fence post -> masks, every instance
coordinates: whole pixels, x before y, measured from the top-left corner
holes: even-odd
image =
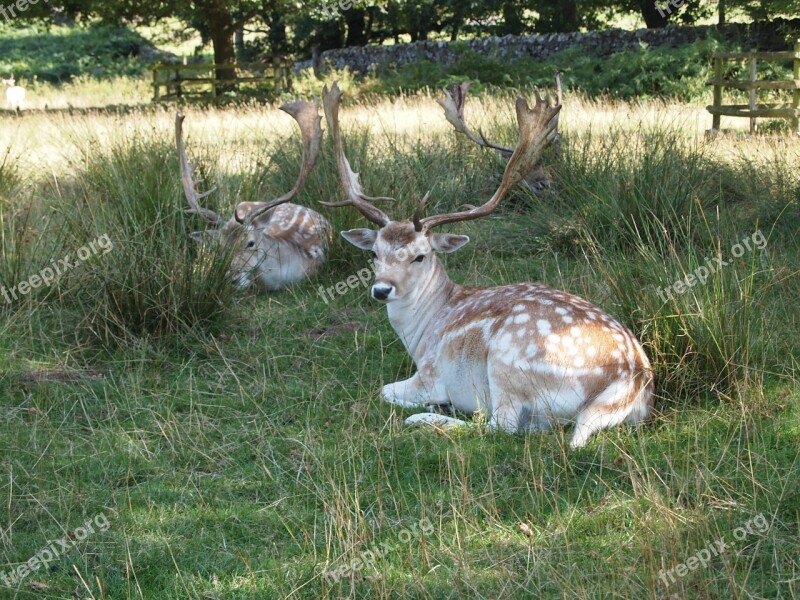
[[[795,55],[793,61],[793,77],[795,81],[795,87],[800,80],[800,40],[794,46]],[[800,90],[796,87],[794,88],[793,93],[792,107],[797,111],[800,106]],[[800,119],[795,112],[795,116],[791,119],[792,126],[796,134],[800,134]]]
[[[749,58],[749,80],[752,84],[757,81],[757,62],[755,56]],[[751,87],[749,91],[749,109],[751,112],[756,110],[756,87]],[[752,115],[750,118],[750,134],[754,135],[756,131],[756,118]],[[751,52],[754,56],[757,50],[753,49],[752,48]]]
[[[721,109],[722,103],[722,89],[723,67],[723,58],[714,55],[714,79],[716,80],[713,87],[713,107],[718,110]],[[721,116],[719,112],[715,112],[712,117],[712,129],[716,131],[720,131]]]

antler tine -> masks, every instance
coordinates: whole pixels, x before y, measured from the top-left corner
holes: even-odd
[[[562,105],[562,89],[561,72],[557,70],[555,75],[556,83],[557,97],[557,101],[558,105]]]
[[[422,224],[421,219],[424,212],[425,207],[430,197],[430,191],[428,191],[422,199],[415,210],[413,214],[412,221],[414,225],[416,231],[422,231]]]
[[[217,213],[209,209],[201,207],[199,201],[208,196],[214,192],[216,188],[210,190],[200,194],[195,187],[196,183],[193,177],[194,170],[194,166],[189,163],[182,137],[182,126],[185,116],[177,112],[175,121],[176,141],[179,159],[182,183],[185,196],[190,208],[186,210],[186,214],[196,214],[201,216],[214,225],[219,225],[225,221],[223,217]]]
[[[323,104],[326,120],[334,142],[337,164],[341,183],[347,199],[343,202],[321,204],[331,207],[352,206],[358,209],[366,219],[382,227],[391,221],[390,217],[380,209],[374,206],[372,202],[393,199],[384,197],[370,197],[365,195],[362,190],[358,174],[352,171],[350,164],[344,152],[338,118],[341,98],[343,93],[338,86],[338,81],[335,81],[330,91],[326,84],[323,90]]]
[[[457,132],[464,134],[472,141],[482,147],[487,147],[496,150],[506,158],[510,157],[515,149],[495,144],[487,140],[483,134],[477,135],[470,130],[465,121],[464,116],[464,107],[466,99],[471,82],[466,81],[459,84],[453,84],[449,90],[444,90],[446,97],[445,99],[438,99],[435,101],[443,107],[447,121],[451,123]]]
[[[282,105],[280,109],[292,116],[300,128],[303,146],[301,169],[295,184],[291,190],[283,195],[270,201],[257,203],[257,207],[243,213],[239,208],[252,207],[252,204],[244,203],[237,207],[236,214],[236,220],[241,223],[247,221],[251,222],[259,216],[278,205],[288,202],[295,198],[301,190],[314,166],[320,151],[323,134],[321,126],[321,117],[319,113],[319,102],[315,99],[313,103],[306,101],[298,101]]]
[[[563,98],[562,91],[561,72],[557,70],[555,75],[556,85],[557,105],[561,107]],[[558,123],[560,112],[553,117],[553,128],[547,139],[548,143],[551,143],[559,137],[558,127]],[[548,105],[549,103],[549,96],[548,98]]]
[[[519,141],[506,167],[500,186],[489,200],[482,206],[466,211],[431,216],[421,220],[419,224],[424,231],[444,224],[480,218],[493,212],[508,191],[523,179],[536,165],[549,143],[551,136],[557,125],[557,118],[562,106],[559,102],[555,107],[541,98],[537,90],[535,96],[535,105],[532,110],[524,98],[519,97],[516,102],[516,109],[519,128]]]

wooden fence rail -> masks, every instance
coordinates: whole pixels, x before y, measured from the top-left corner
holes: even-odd
[[[216,99],[225,90],[241,91],[246,88],[251,90],[254,94],[258,92],[276,94],[291,89],[291,72],[292,62],[283,57],[277,57],[269,61],[258,63],[212,64],[160,64],[152,67],[153,102],[184,98],[207,98]],[[218,77],[218,70],[232,72],[235,77],[225,79]]]
[[[777,52],[758,52],[754,50],[747,53],[717,53],[713,55],[714,67],[714,78],[706,83],[713,86],[713,104],[706,109],[712,114],[712,129],[719,132],[721,116],[745,117],[750,119],[750,134],[756,133],[756,118],[784,118],[790,120],[794,131],[800,134],[800,43],[797,43],[793,51]],[[793,79],[785,80],[758,80],[758,60],[770,62],[793,61]],[[791,104],[758,104],[757,90],[785,90],[792,91]],[[743,80],[724,79],[724,62],[728,60],[748,60],[748,79]],[[724,88],[748,91],[748,104],[740,104],[722,105],[722,97]]]

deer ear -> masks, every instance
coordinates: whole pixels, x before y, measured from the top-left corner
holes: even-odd
[[[235,211],[235,218],[239,223],[243,223],[251,212],[260,208],[266,204],[265,202],[252,202],[248,201],[246,202],[242,202],[237,205]],[[257,219],[261,220],[261,215]],[[269,213],[271,218],[271,213]]]
[[[372,250],[377,236],[377,232],[370,229],[354,229],[346,231],[342,231],[341,234],[348,242],[360,249],[365,250]]]
[[[469,237],[465,235],[445,234],[436,233],[429,235],[429,241],[433,249],[438,252],[445,253],[452,253],[464,246],[469,242]]]

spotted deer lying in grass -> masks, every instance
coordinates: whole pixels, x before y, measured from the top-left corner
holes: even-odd
[[[5,86],[5,91],[6,107],[12,110],[21,110],[24,108],[24,104],[26,92],[24,88],[15,84],[15,79],[13,73],[9,79],[2,79],[2,81]]]
[[[239,287],[246,288],[257,283],[270,290],[277,290],[316,274],[325,261],[327,244],[331,234],[330,224],[321,214],[309,208],[291,203],[303,187],[319,153],[323,133],[320,125],[319,104],[300,101],[280,107],[297,121],[301,131],[303,147],[300,173],[294,187],[284,195],[268,201],[238,203],[232,218],[227,220],[214,211],[200,206],[200,201],[215,190],[198,193],[193,175],[194,167],[188,161],[182,135],[183,115],[176,115],[176,137],[183,188],[189,208],[186,212],[199,215],[216,227],[212,230],[192,233],[192,237],[199,240],[206,236],[219,237],[223,243],[232,245],[231,275]]]
[[[352,245],[374,253],[375,281],[371,289],[372,298],[387,305],[389,320],[416,364],[417,372],[412,378],[383,386],[382,399],[406,408],[447,404],[465,412],[486,411],[489,427],[515,432],[522,426],[546,431],[556,422],[575,422],[571,447],[582,447],[593,432],[627,421],[636,424],[648,416],[653,398],[651,367],[641,344],[625,326],[588,301],[541,284],[527,283],[480,289],[464,287],[450,280],[436,254],[456,251],[469,241],[468,236],[433,232],[439,226],[483,217],[493,212],[509,190],[519,183],[539,160],[555,130],[561,105],[541,98],[537,91],[533,110],[522,97],[516,103],[520,139],[508,163],[498,189],[484,205],[468,210],[422,218],[425,197],[410,220],[394,221],[363,194],[359,179],[344,154],[338,120],[341,92],[336,84],[322,93],[325,115],[335,144],[337,164],[346,200],[333,206],[352,205],[380,229],[354,229],[341,233]],[[420,421],[464,423],[441,415],[421,414],[408,418],[407,423]]]

